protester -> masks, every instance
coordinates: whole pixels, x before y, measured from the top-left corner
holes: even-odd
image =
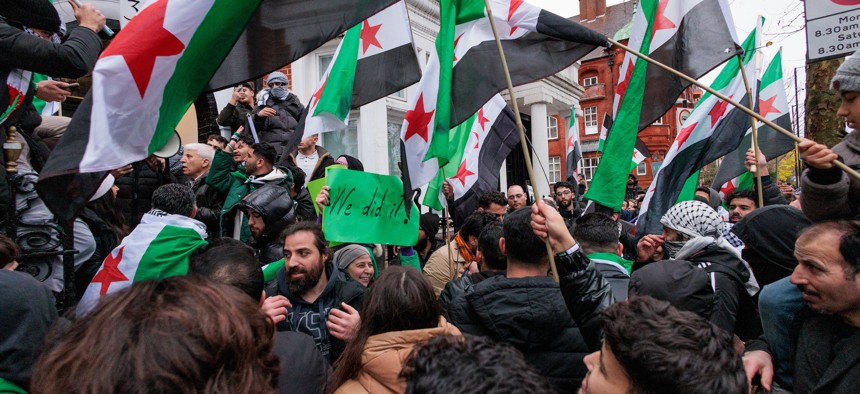
[[[317,214],[307,186],[303,181],[306,179],[305,174],[300,168],[294,166],[286,167],[293,176],[293,182],[292,186],[289,190],[289,194],[296,206],[296,220],[314,220],[317,218]]]
[[[644,191],[639,185],[637,176],[633,174],[629,174],[628,177],[624,200],[625,199],[632,199],[637,198],[640,193],[644,193]]]
[[[570,227],[574,221],[582,215],[583,210],[577,207],[578,203],[575,203],[575,196],[572,185],[567,182],[559,182],[554,185],[555,200],[558,202],[558,208],[559,212],[565,220],[565,224]]]
[[[450,321],[458,321],[463,322],[468,320],[470,306],[466,301],[466,295],[472,291],[475,285],[491,277],[504,274],[507,267],[507,259],[500,249],[499,242],[503,235],[503,227],[501,223],[489,223],[484,227],[478,238],[477,254],[480,255],[480,267],[476,270],[466,273],[461,277],[450,282],[446,285],[440,296],[440,302],[446,318]],[[459,327],[468,331],[465,327]]]
[[[206,144],[217,150],[224,150],[229,142],[227,139],[220,135],[216,134],[210,134],[207,139]]]
[[[216,283],[231,286],[249,296],[251,300],[261,305],[263,311],[282,318],[274,309],[283,308],[274,297],[265,299],[263,272],[253,251],[239,241],[228,238],[220,238],[205,248],[203,252],[192,258],[189,265],[189,275],[198,276]],[[278,378],[278,386],[281,393],[323,394],[331,371],[330,366],[317,350],[313,338],[302,333],[292,332],[276,332],[273,352],[280,359],[280,372]]]
[[[134,392],[193,392],[210,391],[272,393],[277,392],[278,360],[272,352],[274,330],[269,320],[246,295],[231,287],[183,276],[137,283],[120,293],[106,298],[88,317],[73,324],[39,360],[33,378],[33,393]]]
[[[639,261],[659,260],[686,261],[692,262],[710,275],[716,299],[710,321],[730,333],[735,333],[743,340],[757,337],[761,332],[758,316],[751,296],[758,292],[759,287],[752,273],[738,251],[721,236],[722,222],[717,213],[707,205],[698,201],[684,201],[671,207],[661,219],[664,230],[663,235],[646,235],[638,242]],[[667,281],[666,287],[684,286],[685,282],[659,275],[654,275],[647,278]],[[659,284],[650,288],[661,288]]]
[[[432,254],[441,247],[443,242],[436,237],[440,226],[440,219],[438,215],[429,212],[421,215],[419,219],[419,228],[418,239],[414,249],[417,253],[417,256],[419,260],[420,268],[423,269],[427,261]]]
[[[729,210],[729,221],[733,224],[738,222],[745,216],[758,208],[757,195],[754,190],[746,189],[738,189],[729,194],[726,200]]]
[[[274,166],[274,162],[276,154],[275,149],[266,142],[252,145],[244,162],[244,171],[231,172],[231,154],[225,151],[217,151],[210,171],[206,179],[207,184],[211,185],[214,189],[227,194],[220,213],[221,223],[232,219],[232,234],[228,233],[226,226],[222,225],[219,235],[232,237],[243,241],[249,240],[250,232],[247,222],[247,218],[237,207],[242,199],[256,189],[266,184],[274,184],[288,189],[292,186],[293,176],[287,168]]]
[[[459,335],[459,330],[442,318],[442,311],[430,285],[420,273],[408,267],[389,267],[379,277],[364,301],[361,323],[353,339],[347,346],[342,356],[335,364],[335,370],[331,385],[335,393],[403,393],[407,382],[398,378],[404,361],[416,344],[437,335],[448,334]]]
[[[207,144],[194,143],[185,145],[181,161],[183,174],[191,178],[191,187],[195,194],[197,212],[194,218],[204,223],[207,228],[207,238],[217,238],[222,226],[229,226],[230,222],[221,223],[221,207],[227,195],[219,192],[205,182],[216,150]]]
[[[477,283],[470,292],[465,295],[469,313],[465,318],[450,321],[466,334],[486,336],[496,341],[507,342],[522,351],[527,361],[543,376],[547,377],[554,389],[560,392],[574,392],[577,382],[585,376],[585,367],[581,360],[590,349],[571,315],[567,310],[558,284],[546,275],[550,268],[545,244],[533,231],[531,223],[531,209],[515,210],[506,216],[503,226],[504,237],[500,240],[500,249],[507,257],[507,267],[505,275],[494,276]],[[536,204],[554,212],[557,219],[562,217],[541,201]]]
[[[296,220],[296,207],[287,190],[277,184],[266,184],[247,195],[239,204],[239,209],[248,219],[248,225],[251,235],[250,245],[255,251],[261,266],[274,262],[283,258],[283,239],[280,234],[285,228]]]
[[[340,164],[346,166],[349,170],[364,171],[364,167],[361,161],[354,157],[347,155],[340,155],[335,161],[336,164]]]
[[[593,265],[610,284],[614,299],[620,301],[627,299],[627,290],[633,263],[632,261],[626,260],[622,257],[623,245],[619,242],[620,226],[610,217],[601,213],[589,213],[576,220],[576,226],[572,235]]]
[[[860,224],[856,221],[836,221],[815,224],[805,229],[797,240],[795,251],[798,263],[791,276],[791,283],[797,285],[809,307],[809,312],[800,317],[801,325],[796,337],[796,351],[794,367],[793,393],[832,393],[853,392],[860,383],[860,360],[857,356],[860,343],[860,289]],[[774,368],[768,344],[759,340],[748,344],[744,360],[748,380],[760,374],[762,386],[767,390],[771,389]],[[791,344],[774,344],[778,346],[791,346]]]
[[[601,319],[605,338],[601,351],[590,354],[584,359],[589,372],[582,382],[581,393],[727,393],[740,394],[748,392],[748,385],[744,378],[744,370],[740,358],[733,352],[731,336],[695,314],[677,310],[667,303],[647,297],[636,297],[626,302],[613,304],[604,311]]]
[[[161,186],[173,183],[175,179],[170,172],[165,159],[151,155],[145,159],[131,164],[131,171],[122,176],[116,178],[115,184],[119,188],[116,199],[118,205],[128,223],[132,228],[139,224],[143,215],[152,208],[152,196],[155,190]]]
[[[279,297],[287,303],[282,314],[287,318],[277,326],[279,331],[293,331],[305,333],[313,337],[319,351],[331,363],[337,360],[344,348],[345,342],[353,338],[360,321],[359,314],[367,288],[341,274],[329,259],[331,255],[320,225],[311,222],[303,221],[290,225],[284,232],[284,254],[285,266],[277,272],[276,280],[266,288],[267,297]]]
[[[110,253],[131,231],[117,205],[115,196],[117,187],[113,186],[111,191],[96,199],[89,202],[81,213],[79,217],[86,225],[93,236],[96,248],[89,260],[76,270],[75,274],[76,284],[76,296],[79,301],[83,294],[83,290],[89,285],[104,260]]]
[[[33,368],[41,353],[50,329],[54,326],[58,318],[54,296],[47,288],[27,274],[6,269],[0,269],[0,298],[3,306],[0,310],[0,393],[21,393],[29,390],[33,373]],[[10,258],[8,249],[15,244],[8,245],[11,241],[4,237],[0,241],[4,262]]]
[[[469,216],[452,241],[432,253],[423,269],[424,274],[430,282],[437,296],[439,296],[447,283],[461,275],[472,262],[476,261],[476,252],[480,233],[487,224],[498,221],[496,216],[487,212],[476,212]]]
[[[144,215],[140,223],[106,258],[84,293],[76,310],[78,317],[87,314],[105,295],[113,293],[130,286],[133,281],[156,279],[185,274],[187,271],[188,259],[196,249],[206,244],[206,236],[205,225],[194,219],[196,210],[194,194],[189,186],[176,184],[169,184],[156,189],[152,198],[152,210]]]
[[[842,142],[829,149],[825,145],[806,139],[798,144],[798,151],[807,166],[801,177],[801,184],[803,191],[800,197],[803,212],[814,222],[837,219],[856,219],[860,213],[860,179],[849,176],[831,163],[838,159],[848,166],[855,167],[860,163],[860,134],[854,131],[846,136]],[[860,93],[860,50],[846,58],[837,71],[831,82],[831,89],[839,93],[842,101],[836,115],[844,118],[849,128],[856,130],[860,125],[860,101],[855,100]]]
[[[760,286],[764,286],[791,275],[797,264],[794,254],[794,245],[801,231],[812,224],[801,211],[786,205],[772,205],[757,209],[747,215],[733,226],[732,230],[744,243],[746,247],[742,252],[742,257],[750,266]]]
[[[478,211],[491,213],[497,216],[499,221],[503,220],[506,213],[506,205],[507,203],[504,194],[495,190],[484,192],[479,198],[478,203]]]
[[[512,212],[517,209],[525,207],[527,205],[529,197],[527,193],[523,189],[520,185],[510,185],[507,190],[508,212]]]
[[[333,255],[333,261],[336,266],[350,277],[365,287],[369,287],[374,276],[374,264],[368,248],[362,245],[352,244],[340,247]]]
[[[407,381],[406,392],[414,394],[426,394],[443,393],[450,394],[483,393],[514,393],[547,394],[554,393],[545,378],[537,373],[523,358],[522,353],[504,342],[496,343],[487,338],[474,336],[437,335],[416,346],[406,360],[400,376]]]
[[[217,117],[216,122],[219,126],[229,127],[231,132],[235,132],[246,124],[247,120],[247,116],[253,112],[255,94],[252,86],[248,83],[243,83],[233,88],[233,92],[227,104],[220,112]]]
[[[298,143],[298,152],[290,152],[282,157],[280,163],[285,164],[289,163],[302,169],[306,175],[305,183],[325,177],[325,168],[336,163],[329,152],[322,147],[318,145],[318,135],[315,134],[304,138]]]
[[[290,134],[295,130],[304,108],[298,97],[290,91],[287,76],[278,70],[269,74],[266,81],[268,88],[262,92],[262,96],[254,109],[252,119],[260,142],[268,143],[276,149],[278,159],[284,157],[289,152],[284,152]],[[251,133],[251,130],[244,130],[243,133]]]
[[[0,269],[14,271],[18,265],[17,261],[20,257],[21,253],[20,249],[16,243],[11,239],[4,235],[0,235]]]

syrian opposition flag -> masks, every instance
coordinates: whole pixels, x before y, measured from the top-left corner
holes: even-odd
[[[455,152],[448,164],[437,175],[429,185],[424,200],[424,204],[438,210],[443,208],[445,200],[441,193],[441,188],[445,175],[453,190],[456,210],[461,217],[466,217],[477,209],[479,197],[489,190],[498,190],[501,165],[510,152],[520,141],[513,112],[500,95],[496,95],[471,117],[453,129],[450,134],[450,142]]]
[[[260,1],[202,0],[192,2],[175,0],[151,0],[126,26],[102,53],[93,72],[93,88],[78,108],[64,135],[44,166],[37,188],[45,203],[58,218],[71,219],[88,201],[109,171],[144,158],[165,145],[183,115],[196,98],[242,31]]]
[[[400,1],[349,29],[340,44],[330,64],[308,104],[308,115],[304,121],[302,138],[322,132],[341,130],[347,127],[349,111],[401,90],[419,81],[421,77],[421,71],[413,44],[412,35],[405,2]]]
[[[574,106],[571,109],[570,123],[568,132],[567,149],[567,155],[566,160],[568,177],[572,177],[576,174],[578,174],[578,170],[582,155],[578,125]]]
[[[660,220],[667,210],[676,203],[685,183],[692,174],[722,156],[736,149],[751,124],[750,116],[709,93],[705,93],[683,125],[647,191],[637,221],[637,234],[659,234],[662,230]],[[750,86],[754,96],[749,98],[740,69],[740,61],[736,58],[729,61],[710,87],[747,107],[756,100],[757,86]],[[755,56],[760,36],[761,22],[743,43],[744,52],[743,61],[747,75],[756,75],[756,65]],[[753,79],[750,83],[755,84],[757,79]]]
[[[598,152],[603,152],[605,148],[605,143],[612,125],[612,118],[609,113],[605,113],[603,121],[601,124],[601,128],[599,136],[598,147]]]
[[[631,163],[630,172],[643,161],[650,156],[650,152],[645,142],[641,138],[637,136],[636,139],[631,157]],[[598,145],[598,152],[603,152],[607,138],[612,127],[613,122],[611,116],[606,112],[601,128]]]
[[[693,78],[699,78],[720,64],[740,53],[729,8],[725,0],[640,0],[638,10],[633,16],[633,25],[628,46]],[[621,208],[629,170],[616,164],[630,160],[629,156],[634,147],[637,133],[652,123],[674,105],[681,92],[688,87],[689,83],[628,53],[621,66],[613,106],[614,122],[590,188],[585,197],[608,207]]]
[[[154,210],[144,215],[140,223],[105,259],[89,285],[86,289],[76,310],[77,315],[81,316],[94,308],[101,297],[127,288],[134,282],[158,279],[187,274],[190,256],[193,251],[206,244],[206,229],[204,224],[196,220],[180,215],[173,215]]]
[[[771,61],[761,78],[758,104],[756,109],[759,114],[771,121],[790,131],[792,127],[788,103],[782,73],[781,49]],[[721,163],[713,182],[714,189],[721,190],[725,187],[731,187],[735,189],[741,181],[734,182],[734,187],[726,184],[748,171],[744,165],[747,150],[752,146],[752,129],[749,128],[737,150],[726,155]],[[758,127],[759,148],[768,161],[772,160],[794,149],[796,143],[792,139],[762,123],[757,123]]]
[[[215,91],[234,86],[239,83],[256,79],[295,61],[335,38],[345,31],[358,24],[396,2],[398,0],[332,0],[318,1],[296,0],[264,0],[247,25],[240,23],[244,30],[234,45],[226,45],[226,49],[230,51],[205,88],[208,91]],[[222,27],[237,23],[233,21]],[[260,0],[255,0],[250,3],[260,3]],[[235,1],[243,4],[247,0]]]
[[[434,178],[439,167],[449,161],[456,148],[449,144],[449,131],[472,116],[497,93],[506,88],[506,81],[490,24],[482,0],[440,0],[440,28],[430,60],[415,94],[410,100],[401,133],[408,174],[404,177],[405,187],[419,188]],[[521,0],[491,0],[490,4],[507,60],[513,84],[518,85],[544,78],[564,69],[599,46],[609,46],[606,38],[600,34]]]

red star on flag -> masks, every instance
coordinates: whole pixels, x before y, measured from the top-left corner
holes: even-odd
[[[575,136],[571,136],[568,138],[568,142],[567,146],[570,150],[571,149],[575,146],[574,137]]]
[[[782,112],[775,106],[774,107],[774,102],[777,96],[776,95],[766,100],[760,100],[760,107],[759,112],[763,117],[767,117],[767,114],[772,112],[778,114]]]
[[[142,98],[147,89],[153,70],[156,57],[174,56],[180,54],[186,46],[169,31],[163,28],[168,0],[161,0],[144,9],[141,13],[131,20],[117,37],[105,50],[99,59],[117,55],[122,56],[136,84]]]
[[[475,143],[474,149],[478,149],[479,148],[480,138],[478,134],[479,133],[473,132],[471,133],[474,134],[476,141],[476,145]]]
[[[466,166],[466,160],[464,160],[461,164],[457,172],[457,174],[451,179],[455,178],[459,180],[464,187],[465,187],[465,181],[468,176],[476,174],[467,169]]]
[[[376,36],[378,31],[380,30],[382,24],[370,26],[367,20],[364,20],[360,35],[360,39],[362,43],[362,53],[366,53],[367,49],[372,45],[382,49],[382,47],[378,40]]]
[[[733,180],[730,180],[722,187],[720,191],[724,198],[726,196],[735,189],[735,185],[733,184]]]
[[[432,118],[435,111],[425,112],[423,101],[423,92],[419,97],[414,109],[407,111],[405,115],[405,119],[408,123],[407,129],[404,137],[404,141],[408,141],[412,136],[417,135],[421,137],[425,142],[429,142],[428,135],[428,126]]]
[[[321,95],[325,88],[329,75],[327,74],[322,84],[318,90],[318,91],[314,93],[312,97],[314,98],[314,105],[316,105],[319,101],[321,97]]]
[[[616,94],[622,99],[625,93],[634,68],[634,63],[632,59],[628,61],[628,65],[625,73],[625,77],[623,81],[616,87]]]
[[[687,140],[690,136],[692,132],[696,127],[698,123],[699,122],[696,122],[682,129],[676,138],[679,144],[678,146],[679,148],[684,145]]]
[[[676,28],[677,27],[674,22],[673,22],[665,16],[665,12],[667,7],[670,0],[659,0],[658,7],[652,29],[652,37],[659,30]]]
[[[511,18],[512,18],[514,14],[522,4],[524,0],[511,0],[509,9],[508,14],[508,21],[511,22]],[[509,35],[512,35],[517,28],[516,26],[515,26],[511,28]]]
[[[489,119],[483,116],[483,108],[481,108],[478,113],[476,120],[479,124],[482,130],[486,130],[485,127],[485,123],[489,121]]]
[[[454,44],[454,53],[455,51],[454,57],[454,61],[457,61],[456,50],[459,40],[462,38],[465,33],[462,33],[455,39]]]
[[[708,114],[711,118],[711,128],[713,128],[716,124],[724,115],[726,111],[728,106],[728,102],[719,100]]]
[[[93,283],[101,283],[100,296],[105,296],[111,283],[115,282],[128,281],[129,279],[118,269],[118,265],[122,259],[122,257],[124,246],[119,248],[119,249],[115,258],[111,253],[107,256],[103,264],[103,268],[98,272],[96,274],[91,281]]]

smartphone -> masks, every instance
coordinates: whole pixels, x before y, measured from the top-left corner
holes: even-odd
[[[71,83],[65,88],[70,91],[79,89],[80,88],[80,84],[78,83]]]

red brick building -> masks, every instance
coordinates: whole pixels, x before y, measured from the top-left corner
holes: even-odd
[[[599,48],[582,59],[579,71],[579,83],[586,90],[580,98],[579,130],[583,153],[583,161],[580,171],[589,181],[599,162],[600,154],[597,150],[601,124],[606,113],[611,114],[618,76],[625,52],[614,46],[607,49]],[[662,162],[680,128],[680,124],[701,96],[701,91],[689,87],[664,116],[642,131],[639,136],[648,147],[650,154],[642,164],[631,172],[638,177],[640,187],[647,188],[653,178],[653,164]],[[628,41],[633,16],[637,2],[629,1],[607,7],[605,0],[580,0],[581,14],[570,19],[623,43]],[[566,118],[557,117],[560,139],[549,141],[549,156],[562,156],[562,171],[566,171],[566,139],[567,129]]]

